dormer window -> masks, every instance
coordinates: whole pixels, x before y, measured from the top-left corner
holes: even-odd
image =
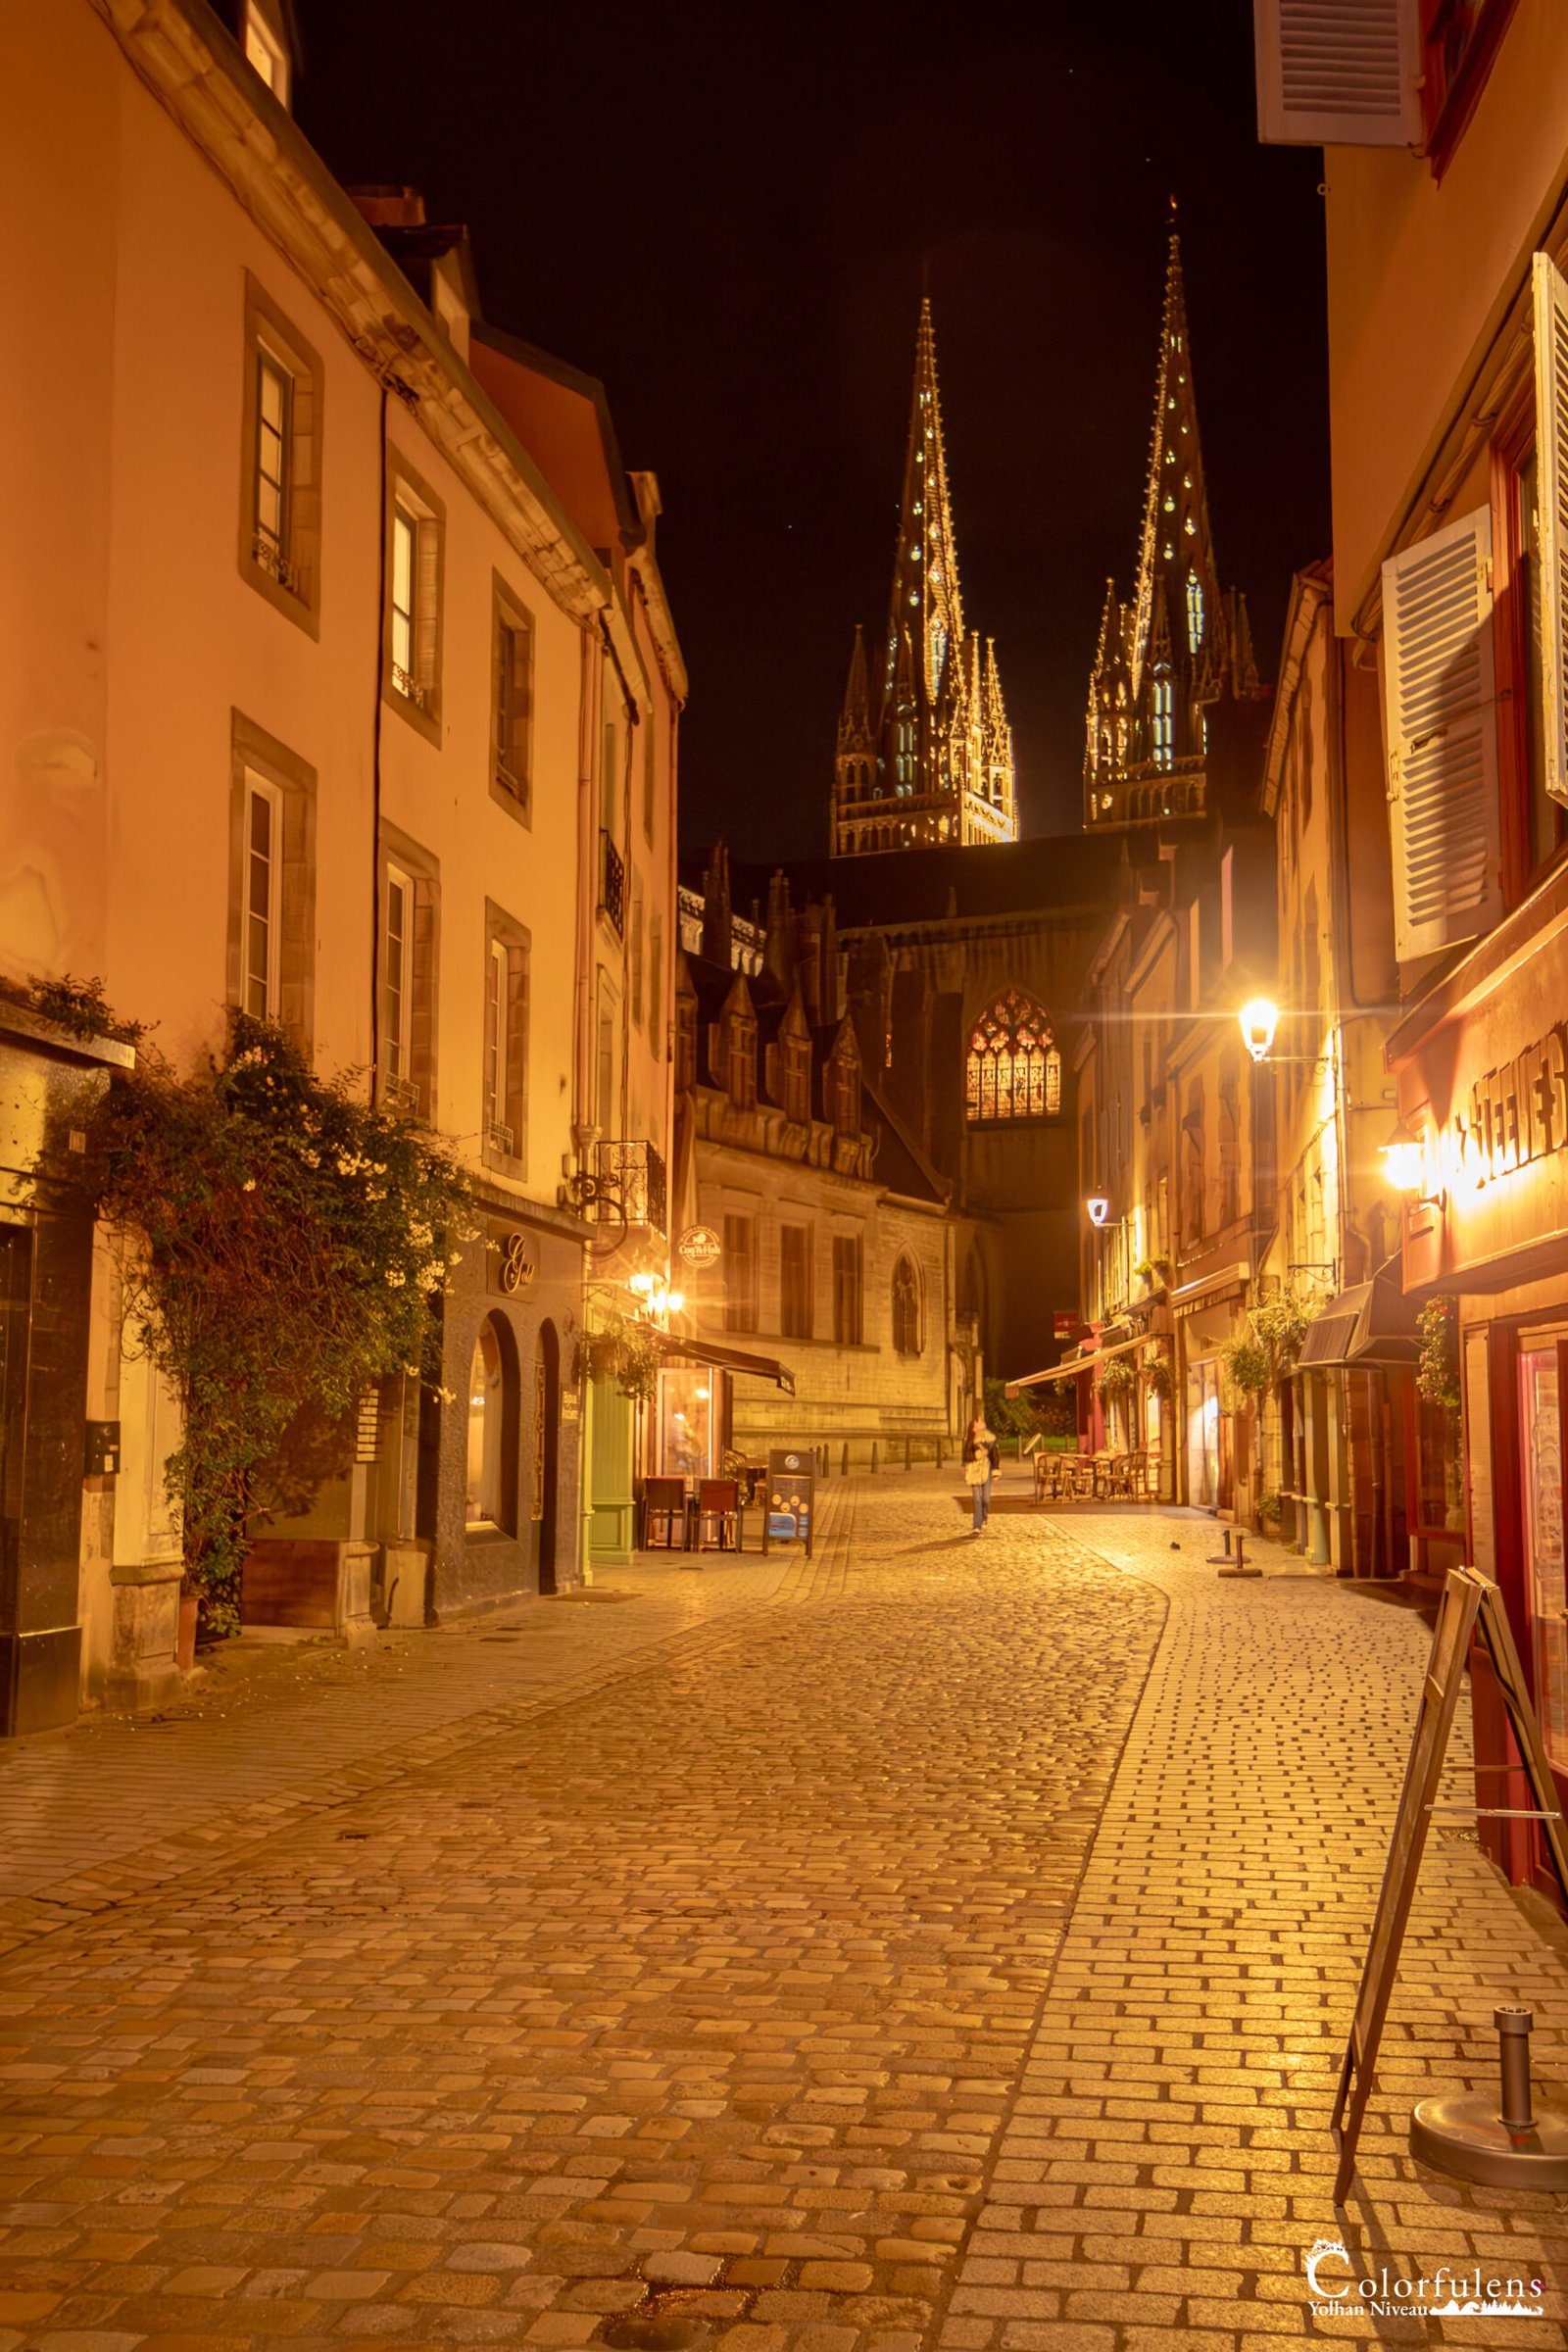
[[[279,27],[259,0],[245,0],[242,29],[242,45],[245,59],[283,107],[289,107],[291,94],[291,73],[288,52]]]
[[[806,1124],[809,1121],[810,1055],[809,1040],[787,1036],[784,1042],[783,1107],[787,1118],[797,1124]]]
[[[860,1106],[859,1072],[851,1054],[842,1049],[831,1065],[831,1089],[830,1107],[835,1133],[841,1137],[855,1136],[860,1132]]]
[[[725,1025],[726,1047],[726,1090],[733,1105],[740,1109],[750,1109],[756,1104],[756,1022],[738,1011],[731,1011]]]

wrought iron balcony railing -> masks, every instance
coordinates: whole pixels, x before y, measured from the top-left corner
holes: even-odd
[[[661,1152],[649,1140],[602,1141],[595,1146],[596,1200],[594,1209],[597,1221],[622,1217],[627,1225],[644,1225],[662,1235],[666,1230],[667,1213],[665,1165]]]
[[[624,936],[625,872],[623,859],[609,831],[601,829],[601,846],[600,908],[607,916],[618,936]]]

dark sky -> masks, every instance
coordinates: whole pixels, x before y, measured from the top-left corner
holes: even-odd
[[[1273,675],[1291,570],[1328,551],[1320,153],[1255,145],[1249,0],[1115,0],[749,11],[698,1],[636,10],[574,0],[299,0],[306,51],[299,119],[339,177],[419,183],[433,217],[469,222],[486,315],[606,381],[626,464],[658,471],[664,503],[659,550],[692,677],[682,753],[682,837],[724,837],[752,858],[824,851],[836,718],[857,619],[879,631],[885,615],[922,269],[929,270],[966,619],[994,638],[1017,745],[1024,831],[1077,827],[1086,683],[1106,573],[1130,575],[1152,409],[1168,194],[1179,198],[1198,398],[1220,574],[1249,593],[1263,674]]]

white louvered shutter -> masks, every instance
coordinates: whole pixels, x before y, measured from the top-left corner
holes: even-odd
[[[1544,690],[1543,725],[1546,789],[1556,798],[1568,802],[1568,284],[1546,255],[1537,252],[1533,264],[1536,383],[1540,652]]]
[[[1395,892],[1396,949],[1400,959],[1420,956],[1475,936],[1492,925],[1501,913],[1490,508],[1485,507],[1392,558],[1383,566],[1387,735]]]
[[[1268,144],[1414,146],[1422,135],[1418,83],[1420,50],[1417,0],[1253,0],[1259,140]]]

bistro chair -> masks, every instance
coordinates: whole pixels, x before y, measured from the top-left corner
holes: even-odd
[[[700,1481],[696,1511],[697,1550],[708,1548],[707,1530],[710,1524],[717,1523],[716,1549],[739,1549],[739,1486],[736,1480],[704,1480]]]
[[[687,1502],[685,1481],[680,1477],[661,1476],[646,1479],[643,1502],[643,1548],[685,1548],[687,1541]],[[662,1523],[664,1531],[662,1544],[656,1544],[655,1523]]]

